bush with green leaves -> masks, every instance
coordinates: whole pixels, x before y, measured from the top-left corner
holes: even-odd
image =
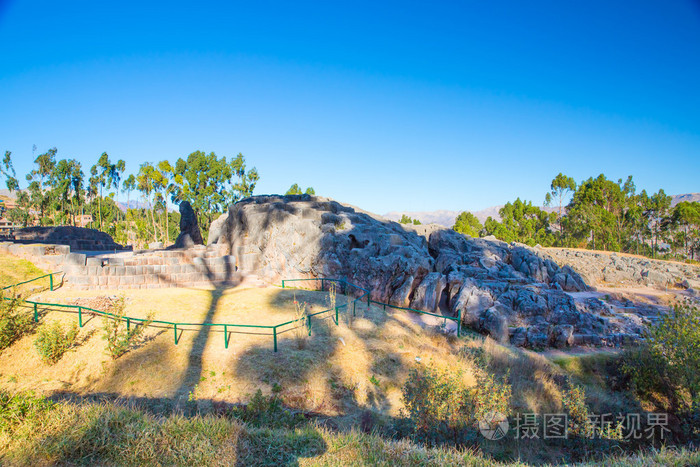
[[[128,323],[125,317],[125,301],[124,297],[120,297],[114,305],[112,310],[113,318],[105,317],[103,329],[104,334],[103,337],[107,342],[107,348],[108,352],[113,359],[117,359],[126,353],[131,347],[139,342],[143,336],[148,325],[152,322],[153,318],[150,313],[145,321]]]
[[[418,440],[432,444],[449,441],[462,444],[466,441],[465,437],[474,432],[468,428],[473,425],[473,411],[471,395],[469,389],[463,382],[463,373],[459,371],[454,372],[429,364],[425,364],[412,369],[402,390],[404,413],[408,419],[414,433]]]
[[[0,351],[9,347],[17,340],[30,332],[33,328],[33,323],[31,315],[20,310],[20,300],[16,298],[6,300],[0,292]]]
[[[48,364],[54,364],[59,361],[66,352],[75,345],[78,332],[78,327],[75,323],[66,330],[58,320],[50,324],[45,324],[39,328],[37,337],[34,343],[34,345],[42,360]]]
[[[627,352],[624,369],[630,377],[634,388],[641,393],[648,391],[659,390],[668,391],[665,395],[672,398],[687,409],[700,401],[700,309],[691,305],[685,304],[675,306],[655,325],[648,330],[646,342],[639,348]]]
[[[641,347],[625,352],[623,370],[629,376],[633,389],[642,396],[649,396],[655,393],[660,393],[671,401],[670,409],[686,421],[690,435],[699,437],[700,433],[695,422],[700,419],[700,309],[690,304],[675,305],[656,325],[648,330],[645,343]]]

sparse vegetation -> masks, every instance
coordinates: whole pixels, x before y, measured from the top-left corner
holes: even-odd
[[[4,350],[10,346],[17,340],[30,332],[33,328],[33,322],[30,314],[20,309],[20,300],[14,297],[6,301],[4,295],[0,291],[0,351]]]
[[[112,359],[117,359],[123,355],[134,345],[141,339],[147,328],[153,319],[152,314],[143,322],[135,322],[129,325],[124,318],[125,314],[125,302],[124,297],[120,297],[115,304],[112,311],[114,318],[104,318],[104,338],[107,342],[107,350]]]
[[[257,427],[272,429],[286,428],[290,429],[298,426],[307,420],[301,412],[294,412],[288,409],[284,408],[283,403],[279,395],[281,389],[278,385],[273,388],[273,394],[269,396],[264,396],[262,392],[259,388],[248,404],[244,406],[234,407],[231,412],[232,416],[252,426]]]
[[[295,320],[296,320],[295,329],[295,339],[297,348],[301,350],[305,348],[307,343],[309,332],[308,328],[309,322],[307,306],[307,302],[301,302],[296,299],[296,294],[294,294]]]
[[[700,310],[696,307],[686,304],[674,306],[660,321],[657,325],[649,328],[646,342],[638,348],[628,350],[623,356],[622,368],[629,378],[633,390],[640,396],[647,400],[658,400],[658,396],[669,401],[667,408],[685,420],[688,434],[695,437],[700,436],[697,422],[700,418],[700,343]]]
[[[78,334],[78,326],[74,323],[66,330],[58,320],[52,323],[43,325],[39,328],[34,345],[42,360],[48,364],[53,364],[60,360],[65,353],[75,345]]]

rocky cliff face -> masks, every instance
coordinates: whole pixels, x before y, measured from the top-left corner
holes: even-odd
[[[369,290],[373,299],[394,305],[453,315],[462,314],[465,324],[501,340],[534,347],[571,345],[576,341],[598,340],[629,331],[593,311],[585,302],[575,300],[567,292],[581,292],[589,289],[581,277],[570,267],[559,267],[554,261],[523,245],[509,245],[494,239],[472,239],[440,226],[405,226],[325,198],[303,195],[250,197],[236,204],[211,225],[209,241],[234,257],[239,271],[254,273],[273,281],[283,278],[343,277]]]

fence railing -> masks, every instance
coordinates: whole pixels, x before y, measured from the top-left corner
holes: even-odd
[[[5,290],[32,282],[37,281],[46,277],[49,277],[50,289],[52,292],[54,289],[54,280],[52,276],[63,273],[60,271],[51,273],[35,278],[24,281],[1,288]]]
[[[33,317],[35,322],[39,322],[39,307],[49,308],[72,309],[76,311],[78,316],[78,323],[81,328],[85,325],[84,315],[93,316],[100,316],[110,319],[120,320],[126,322],[127,331],[133,326],[154,324],[173,328],[174,345],[178,345],[182,332],[188,327],[205,326],[222,330],[224,334],[224,347],[228,348],[231,334],[238,328],[244,328],[269,331],[268,335],[273,338],[273,351],[278,352],[278,341],[279,329],[289,325],[306,326],[309,336],[311,335],[313,318],[319,319],[320,315],[329,314],[335,324],[339,326],[339,313],[343,310],[349,313],[351,302],[353,316],[355,316],[357,303],[362,303],[366,302],[368,307],[373,303],[383,306],[385,311],[386,307],[433,316],[443,319],[457,322],[457,336],[461,336],[461,311],[457,318],[444,316],[404,307],[400,307],[372,300],[368,290],[351,283],[344,279],[320,278],[311,279],[283,279],[281,285],[283,289],[288,288],[286,284],[290,282],[311,281],[321,282],[321,290],[324,290],[327,282],[338,283],[344,286],[342,290],[344,294],[348,295],[349,289],[353,287],[355,294],[362,292],[355,299],[350,302],[303,316],[303,317],[272,325],[237,324],[231,323],[192,323],[155,320],[120,315],[79,305],[75,305],[24,300],[23,302],[33,307]],[[53,276],[61,272],[56,272],[1,288],[5,290],[42,279],[46,277],[50,277],[50,289],[54,291]],[[6,300],[16,300],[9,297],[2,297]]]

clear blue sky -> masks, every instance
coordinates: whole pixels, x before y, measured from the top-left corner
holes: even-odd
[[[262,175],[256,193],[283,193],[294,181],[317,192],[380,213],[392,210],[479,209],[521,197],[541,203],[550,181],[560,170],[579,180],[602,173],[616,179],[632,174],[639,188],[673,194],[700,191],[700,4],[694,1],[478,2],[220,2],[156,2],[0,1],[0,150],[12,150],[19,173],[29,171],[34,143],[41,152],[56,145],[59,157],[78,158],[87,171],[102,151],[126,160],[129,172],[145,161],[172,160],[198,149],[231,156],[241,151]]]

